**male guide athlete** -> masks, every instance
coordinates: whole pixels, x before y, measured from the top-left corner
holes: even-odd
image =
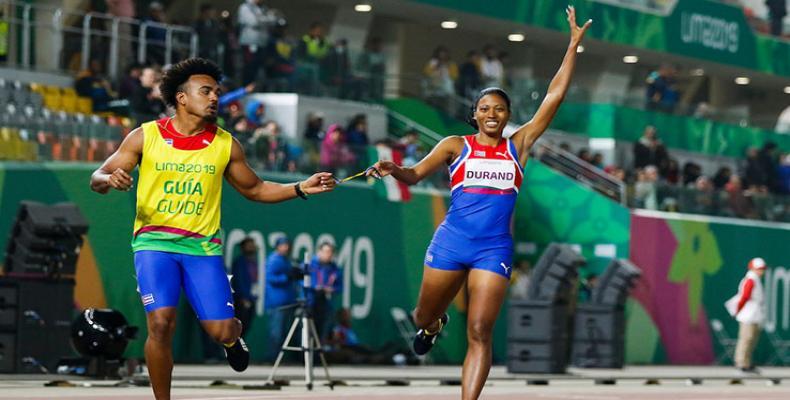
[[[148,336],[145,345],[145,357],[155,399],[169,399],[173,364],[172,340],[175,329],[177,303],[182,287],[207,334],[224,346],[228,362],[233,369],[240,372],[248,368],[249,354],[241,335],[241,322],[235,318],[230,285],[223,262],[220,226],[220,209],[223,178],[248,200],[273,203],[333,190],[336,182],[330,173],[318,173],[301,182],[282,184],[262,181],[247,164],[242,146],[230,133],[215,125],[218,107],[220,70],[213,62],[193,57],[175,64],[164,74],[160,89],[165,103],[175,108],[175,116],[142,124],[125,138],[119,147],[91,177],[91,189],[104,195],[111,189],[126,191],[132,189],[133,179],[129,174],[137,165],[140,169],[137,191],[137,208],[132,245],[139,292],[146,312]]]
[[[413,317],[418,329],[413,345],[416,354],[425,354],[432,348],[442,328],[448,323],[447,307],[466,280],[468,289],[467,326],[468,348],[462,371],[462,399],[471,400],[479,397],[490,370],[493,326],[506,294],[511,273],[513,247],[511,219],[530,148],[546,129],[556,113],[568,89],[575,65],[578,47],[592,20],[579,27],[576,23],[574,7],[566,9],[571,36],[562,64],[551,82],[543,102],[531,120],[522,126],[509,138],[502,137],[510,116],[510,98],[501,88],[489,88],[481,91],[474,103],[469,122],[479,132],[468,136],[449,136],[438,143],[426,157],[412,167],[401,167],[390,161],[378,161],[367,174],[377,176],[389,175],[408,184],[415,184],[444,165],[448,165],[451,179],[451,203],[445,219],[438,228],[426,253],[422,284]]]

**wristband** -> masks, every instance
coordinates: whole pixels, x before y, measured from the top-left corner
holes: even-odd
[[[294,186],[295,191],[296,195],[304,200],[307,200],[307,195],[301,190],[300,185],[301,182],[297,182]]]

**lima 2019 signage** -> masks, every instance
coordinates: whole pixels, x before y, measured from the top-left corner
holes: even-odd
[[[683,11],[680,16],[681,20],[681,39],[684,44],[696,44],[711,49],[721,51],[727,51],[731,53],[737,53],[739,49],[739,34],[740,28],[738,22],[694,12]]]
[[[665,26],[667,37],[666,50],[673,53],[698,58],[706,58],[712,61],[751,68],[755,66],[755,37],[742,12],[738,8],[707,1],[680,1],[677,5],[672,15],[668,17]]]
[[[764,278],[766,317],[764,328],[767,332],[786,331],[790,331],[790,271],[784,267],[779,266],[767,268]]]

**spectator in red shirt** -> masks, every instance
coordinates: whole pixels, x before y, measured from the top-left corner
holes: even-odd
[[[748,270],[745,277],[740,281],[738,293],[726,303],[727,309],[736,319],[739,323],[738,339],[735,352],[735,365],[744,372],[757,372],[751,358],[752,353],[759,338],[760,328],[764,321],[764,293],[761,279],[767,266],[763,258],[754,258],[748,264]]]

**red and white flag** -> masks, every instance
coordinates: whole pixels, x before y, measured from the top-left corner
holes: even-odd
[[[407,201],[411,199],[411,194],[408,185],[395,179],[391,176],[387,176],[376,183],[376,190],[390,201]],[[388,160],[392,161],[398,165],[402,165],[403,157],[402,152],[395,150],[383,144],[380,144],[370,148],[369,153],[372,164],[380,160]]]

